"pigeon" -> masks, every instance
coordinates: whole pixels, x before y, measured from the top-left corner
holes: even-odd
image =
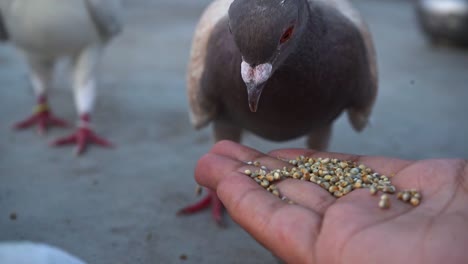
[[[368,124],[377,94],[378,86],[376,55],[370,32],[364,20],[347,0],[216,0],[206,8],[195,30],[187,72],[187,92],[190,109],[190,120],[195,128],[199,129],[213,123],[214,141],[227,140],[240,142],[242,131],[248,131],[264,139],[272,141],[287,141],[303,136],[307,136],[307,147],[322,151],[327,149],[334,120],[346,110],[352,127],[357,131],[362,131]],[[185,214],[195,213],[212,205],[212,217],[220,224],[223,206],[214,192],[210,192],[202,201],[184,208],[178,213]]]
[[[102,53],[107,44],[123,30],[123,14],[120,0],[3,0],[0,4],[0,37],[9,41],[23,54],[29,66],[31,83],[37,98],[37,104],[31,117],[14,125],[15,129],[22,129],[37,125],[40,134],[45,133],[46,129],[51,126],[66,127],[68,122],[54,116],[47,101],[47,91],[53,79],[54,68],[58,60],[64,58],[70,58],[72,73],[72,83],[76,107],[79,117],[77,131],[69,136],[53,141],[50,145],[57,146],[76,143],[76,154],[82,154],[88,144],[94,143],[106,147],[112,147],[111,143],[95,134],[91,126],[91,113],[93,109],[96,95],[96,69]]]
[[[86,264],[85,262],[56,247],[45,244],[26,241],[0,242],[0,263],[5,264]]]

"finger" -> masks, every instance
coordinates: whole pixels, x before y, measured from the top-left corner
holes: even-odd
[[[327,191],[315,183],[294,179],[288,179],[276,184],[278,190],[281,196],[287,197],[287,198],[295,203],[305,207],[314,211],[320,215],[323,216],[328,207],[332,205],[337,199]]]
[[[262,188],[249,177],[243,173],[244,169],[252,167],[240,161],[224,156],[208,153],[199,160],[195,172],[195,177],[200,184],[216,190],[219,197],[233,219],[270,250],[277,252],[279,257],[293,263],[297,263],[296,256],[312,256],[312,249],[320,226],[321,218],[320,214],[314,211],[298,205],[290,205],[279,199]],[[282,162],[275,159],[268,158],[277,162]],[[312,200],[320,200],[310,196]],[[310,192],[314,194],[319,192]]]
[[[245,162],[250,161],[255,161],[261,159],[267,155],[255,149],[239,144],[235,142],[226,140],[222,140],[215,144],[209,152],[217,154],[224,156],[229,157],[236,160]]]
[[[238,172],[233,172],[222,179],[218,185],[217,193],[233,220],[240,225],[258,241],[271,251],[281,258],[289,263],[298,263],[306,257],[312,258],[314,254],[314,250],[321,223],[321,216],[313,211],[297,205],[291,205],[279,199],[275,196],[269,193],[249,178]]]
[[[273,168],[291,167],[288,163],[277,159],[272,158],[254,149],[229,141],[222,141],[214,145],[211,151],[200,159],[197,165],[195,175],[207,174],[209,177],[202,179],[208,181],[201,184],[210,188],[215,189],[217,184],[221,177],[232,171],[236,170],[240,172],[245,172],[246,169],[255,172],[261,169],[268,171]],[[247,161],[254,161],[259,162],[260,166],[248,165]]]

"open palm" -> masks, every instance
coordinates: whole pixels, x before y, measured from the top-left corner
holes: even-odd
[[[302,149],[283,149],[264,154],[257,151],[229,141],[222,141],[214,146],[212,150],[198,161],[195,174],[197,181],[201,184],[215,190],[231,216],[236,221],[258,241],[280,258],[289,263],[426,263],[466,263],[468,256],[468,168],[467,160],[439,160],[407,161],[382,157],[359,156],[333,153],[323,153]],[[284,202],[266,191],[242,172],[249,167],[245,162],[256,159],[269,168],[281,168],[289,164],[278,159],[292,159],[300,155],[315,157],[328,157],[354,161],[364,164],[377,172],[390,176],[393,184],[399,189],[417,188],[423,195],[422,203],[417,207],[398,201],[395,197],[391,197],[391,208],[385,211],[378,207],[379,196],[370,196],[368,189],[358,189],[341,198],[337,199],[314,183],[290,179],[283,181],[277,185],[282,194],[296,203],[292,205]]]

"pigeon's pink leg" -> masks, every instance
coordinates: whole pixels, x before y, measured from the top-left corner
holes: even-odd
[[[66,137],[60,138],[56,140],[51,143],[52,146],[59,146],[71,144],[77,144],[76,153],[78,155],[82,154],[85,150],[88,144],[95,144],[104,147],[113,147],[112,143],[96,135],[89,126],[89,122],[90,120],[89,115],[84,114],[81,118],[81,122],[76,132]]]
[[[212,217],[219,226],[223,227],[224,223],[222,218],[223,206],[221,202],[214,191],[210,191],[208,195],[203,198],[203,199],[196,203],[188,206],[180,210],[179,210],[178,214],[180,215],[184,215],[193,214],[208,208],[212,205],[211,214],[212,212]]]
[[[222,203],[217,196],[215,192],[210,190],[209,194],[203,199],[197,203],[186,207],[180,210],[177,214],[191,214],[196,213],[211,206],[212,217],[218,225],[223,227],[225,226],[222,218],[224,207]],[[231,141],[240,142],[242,132],[240,128],[226,121],[218,120],[214,121],[213,130],[214,134],[215,142],[226,139]]]
[[[76,107],[80,117],[78,127],[75,133],[68,136],[56,140],[51,143],[54,146],[59,146],[71,144],[77,144],[76,153],[78,156],[84,152],[88,144],[95,144],[104,147],[112,147],[112,144],[108,141],[96,135],[91,128],[90,123],[90,114],[92,111],[94,106],[96,85],[95,84],[95,78],[96,65],[101,53],[101,46],[90,46],[74,58],[73,63],[73,88]]]
[[[45,96],[39,96],[38,103],[32,115],[24,120],[19,122],[14,125],[14,128],[18,130],[27,128],[37,124],[38,128],[38,131],[41,135],[45,133],[48,127],[54,126],[61,127],[65,127],[68,125],[65,121],[54,116],[50,110]]]
[[[38,126],[38,132],[43,135],[46,132],[47,128],[52,126],[65,127],[68,123],[58,118],[54,117],[47,102],[47,89],[51,86],[53,73],[55,62],[53,58],[48,58],[29,54],[25,54],[28,62],[29,70],[29,74],[33,90],[37,97],[37,104],[32,115],[26,119],[13,125],[15,129],[24,129],[36,125]]]

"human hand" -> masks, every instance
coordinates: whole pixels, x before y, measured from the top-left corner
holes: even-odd
[[[274,254],[288,263],[324,263],[328,264],[349,263],[438,263],[466,263],[468,258],[468,176],[468,160],[439,160],[407,161],[392,158],[352,155],[318,152],[302,149],[282,149],[265,154],[227,140],[216,144],[211,151],[200,159],[195,170],[195,177],[200,184],[216,191],[231,217],[257,240]],[[279,168],[290,165],[276,158],[293,159],[300,155],[311,157],[327,157],[353,161],[364,164],[380,174],[391,175],[392,184],[401,189],[417,188],[422,193],[422,203],[417,207],[398,201],[391,195],[391,209],[383,210],[378,207],[379,196],[370,196],[368,189],[358,189],[338,199],[314,183],[288,179],[276,184],[282,194],[296,203],[291,205],[272,195],[243,173],[247,169],[256,170],[244,162],[257,160],[270,169]]]

